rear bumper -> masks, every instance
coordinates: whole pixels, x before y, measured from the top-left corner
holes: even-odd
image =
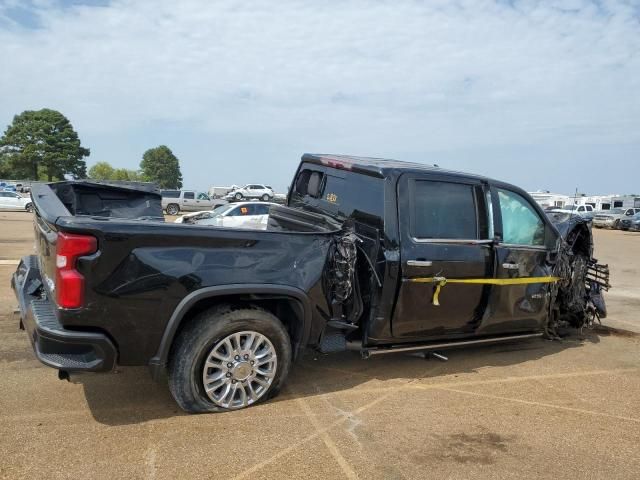
[[[105,372],[113,370],[116,365],[117,351],[111,340],[104,333],[79,331],[65,329],[58,321],[55,305],[42,294],[42,278],[38,268],[36,256],[23,257],[11,280],[11,284],[19,303],[21,324],[27,332],[36,356],[45,365],[61,370],[72,372],[88,371],[93,372]]]

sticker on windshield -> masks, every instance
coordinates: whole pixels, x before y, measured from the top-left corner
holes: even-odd
[[[328,193],[326,196],[326,200],[331,203],[336,203],[338,198],[336,194],[332,193]]]

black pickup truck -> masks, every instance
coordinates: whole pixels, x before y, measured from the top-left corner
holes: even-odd
[[[292,183],[286,206],[271,206],[267,230],[234,229],[163,222],[159,192],[136,185],[112,186],[76,181],[33,186],[34,224],[38,255],[24,257],[11,281],[20,305],[20,326],[27,330],[37,357],[68,379],[69,372],[110,372],[118,366],[148,365],[154,378],[166,378],[176,402],[189,413],[242,408],[275,395],[283,385],[292,363],[304,348],[313,347],[325,353],[353,349],[367,356],[402,351],[426,351],[543,336],[557,338],[557,327],[564,323],[580,328],[606,314],[601,292],[608,287],[608,269],[594,260],[590,225],[580,217],[554,213],[550,219],[523,190],[499,181],[418,164],[370,158],[304,154]]]

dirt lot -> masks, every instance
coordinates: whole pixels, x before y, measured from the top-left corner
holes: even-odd
[[[293,370],[288,387],[278,399],[243,411],[213,415],[190,416],[182,414],[174,404],[165,385],[152,383],[145,368],[123,370],[120,374],[75,376],[72,383],[59,381],[54,371],[36,362],[26,336],[10,313],[16,304],[8,282],[17,258],[33,251],[32,228],[28,214],[0,212],[0,478],[280,478],[607,478],[636,479],[640,470],[640,342],[639,336],[590,332],[570,337],[561,342],[538,341],[449,352],[449,363],[399,355],[362,361],[354,353],[323,357],[309,353]],[[640,267],[640,234],[611,231],[596,231],[597,257],[612,267],[613,288],[607,297],[610,313],[608,324],[640,332],[640,291],[635,283]]]

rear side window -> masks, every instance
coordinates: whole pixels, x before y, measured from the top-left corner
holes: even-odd
[[[179,198],[180,194],[180,191],[176,190],[165,190],[161,191],[161,196],[165,198]]]
[[[296,193],[302,196],[310,196],[313,198],[318,198],[322,196],[322,190],[325,176],[323,172],[312,170],[303,170],[299,175],[296,184]]]
[[[194,199],[195,195],[194,196],[194,192],[184,192],[184,199]]]
[[[414,185],[412,235],[419,239],[478,239],[477,210],[473,186],[464,184],[432,181],[423,181],[417,180]]]
[[[498,189],[498,194],[502,218],[503,232],[503,242],[507,244],[537,246],[543,246],[545,243],[545,225],[542,219],[528,201],[523,197],[517,193],[502,189]]]

